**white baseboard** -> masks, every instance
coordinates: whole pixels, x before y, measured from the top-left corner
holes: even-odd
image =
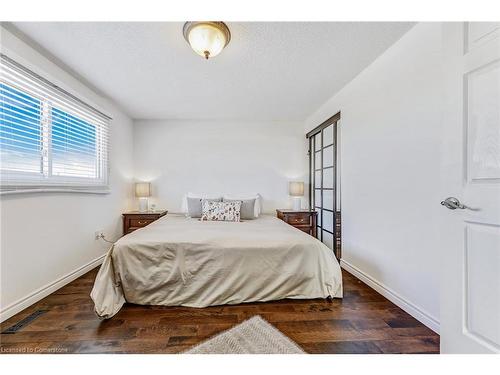
[[[397,293],[348,262],[341,260],[340,263],[341,267],[356,277],[385,297],[395,304],[403,310],[437,333],[439,334],[440,324],[438,320],[415,305],[401,296]]]
[[[91,270],[102,263],[106,254],[104,254],[71,272],[61,277],[53,282],[46,285],[26,296],[5,307],[5,308],[0,311],[0,322],[2,322],[21,311],[37,302],[43,298]]]

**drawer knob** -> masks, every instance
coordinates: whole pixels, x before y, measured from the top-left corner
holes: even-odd
[[[141,224],[145,224],[148,222],[146,221],[140,221],[139,219],[138,224],[143,225]]]

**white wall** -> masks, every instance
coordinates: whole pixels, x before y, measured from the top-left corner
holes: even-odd
[[[121,235],[121,212],[127,209],[131,202],[133,165],[132,160],[132,121],[111,102],[99,96],[25,43],[4,29],[0,27],[2,51],[85,100],[95,105],[113,117],[110,135],[110,194],[103,195],[75,193],[46,193],[9,195],[0,197],[1,211],[1,297],[0,301],[1,319],[5,319],[67,282],[87,269],[98,264],[99,259],[109,248],[103,241],[94,241],[94,232],[102,228],[110,239],[114,239]]]
[[[341,138],[342,230],[343,240],[342,251],[343,265],[376,288],[424,323],[437,330],[439,325],[439,229],[436,217],[440,206],[439,185],[440,177],[442,85],[441,24],[422,23],[417,25],[339,92],[306,120],[305,131],[310,130],[330,116],[341,110]]]
[[[152,181],[153,195],[151,202],[156,203],[158,208],[166,208],[173,212],[179,212],[181,208],[181,198],[187,192],[204,192],[217,194],[255,192],[260,193],[263,198],[263,212],[272,213],[277,208],[285,208],[291,205],[288,195],[288,181],[294,179],[307,181],[307,152],[303,147],[305,135],[302,123],[215,121],[172,121],[135,121],[134,126],[134,157],[136,176],[139,180]]]

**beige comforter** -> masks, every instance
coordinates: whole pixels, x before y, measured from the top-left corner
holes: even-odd
[[[155,305],[200,307],[256,301],[267,301],[288,298],[313,298],[342,297],[342,283],[340,267],[331,250],[319,241],[305,233],[292,227],[275,217],[263,215],[257,219],[241,222],[203,222],[178,215],[169,214],[149,225],[119,239],[108,252],[97,276],[91,294],[97,315],[103,318],[109,318],[116,314],[125,302],[146,305]]]

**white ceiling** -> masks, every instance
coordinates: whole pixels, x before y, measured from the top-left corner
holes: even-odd
[[[408,30],[413,23],[365,22],[344,23],[340,22],[319,23],[311,22],[288,23],[276,22],[240,23],[227,22],[232,34],[231,42],[219,56],[206,61],[192,51],[183,38],[182,23],[33,23],[15,22],[14,27],[41,46],[100,91],[112,99],[135,119],[230,119],[253,120],[303,120],[365,68]]]

